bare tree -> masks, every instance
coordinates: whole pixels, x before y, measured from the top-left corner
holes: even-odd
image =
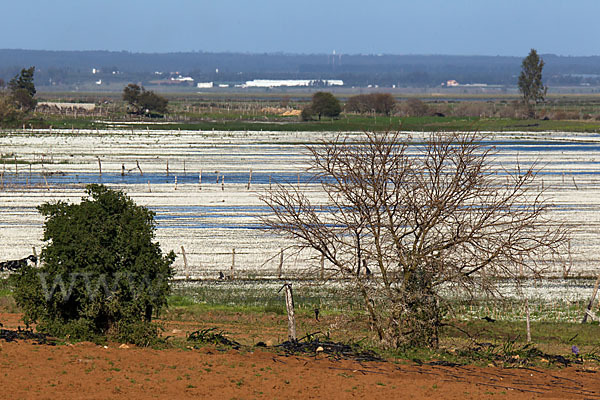
[[[372,112],[390,115],[396,106],[396,101],[390,93],[372,93],[370,94],[362,94],[353,96],[349,98],[345,105],[345,110],[349,112],[367,113]]]
[[[447,290],[480,291],[496,294],[496,276],[518,277],[523,268],[538,276],[559,252],[567,237],[566,229],[561,225],[551,224],[547,216],[548,204],[532,184],[536,176],[535,169],[506,171],[500,176],[492,165],[493,149],[482,145],[476,135],[435,134],[420,144],[402,138],[400,132],[367,133],[364,142],[355,142],[341,138],[308,148],[312,156],[311,171],[325,195],[325,204],[317,204],[297,185],[277,185],[261,197],[273,213],[264,218],[265,225],[296,240],[300,248],[316,250],[333,265],[332,279],[341,279],[362,297],[371,325],[384,345],[391,347],[410,345],[438,346],[438,331],[446,306],[442,293]]]
[[[430,107],[425,103],[421,100],[416,98],[409,99],[403,104],[409,116],[419,117],[428,115],[430,112]]]

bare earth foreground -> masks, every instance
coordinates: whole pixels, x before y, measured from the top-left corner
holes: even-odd
[[[39,346],[28,343],[3,343],[0,354],[2,398],[79,399],[132,398],[211,398],[222,399],[283,398],[294,399],[317,398],[433,398],[456,399],[503,398],[600,398],[600,382],[596,375],[571,369],[554,371],[492,368],[401,365],[390,363],[365,363],[296,357],[285,357],[266,352],[222,352],[209,348],[191,351],[175,350],[120,349],[110,345],[108,349],[89,343],[81,343],[71,346]]]
[[[400,398],[415,399],[430,398],[453,399],[518,398],[600,399],[600,380],[597,371],[576,368],[558,369],[505,369],[494,367],[456,366],[420,366],[413,363],[336,361],[321,357],[286,356],[262,350],[219,350],[209,346],[196,350],[177,349],[159,350],[130,347],[121,349],[118,344],[102,346],[91,343],[81,343],[54,346],[40,345],[25,341],[8,343],[0,341],[0,377],[1,397],[8,399],[56,399],[157,398],[272,399],[343,398],[396,399]],[[19,322],[20,314],[0,314],[5,327],[14,328]]]

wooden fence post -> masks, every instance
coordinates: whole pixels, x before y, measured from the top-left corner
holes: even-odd
[[[139,169],[141,176],[143,176],[143,172],[141,168],[138,160],[136,160],[136,164],[138,169]]]
[[[38,264],[38,258],[35,246],[32,246],[32,249],[33,255],[36,259],[35,265],[37,268]]]
[[[522,278],[524,277],[524,270],[523,261],[522,257],[521,257],[519,265],[519,277]]]
[[[571,241],[569,238],[568,243],[568,250],[567,248],[568,256],[568,267],[567,269],[567,265],[563,265],[563,278],[568,278],[570,270],[573,264],[572,263]]]
[[[292,283],[287,283],[283,286],[285,289],[285,295],[286,307],[288,319],[288,339],[291,341],[296,341],[297,337],[296,336],[296,328],[294,310],[294,303],[293,298]]]
[[[221,188],[223,192],[224,190],[224,185],[225,175],[222,175],[221,184]]]
[[[181,247],[183,259],[184,261],[184,268],[186,275],[186,280],[189,280],[190,278],[188,266],[187,258],[185,250],[183,244]]]
[[[234,273],[235,265],[235,248],[233,248],[232,251],[232,259],[230,271],[230,276],[231,280],[233,280],[235,276],[235,271]]]
[[[325,257],[322,253],[321,255],[320,266],[320,279],[323,280],[324,280],[324,265]]]
[[[125,176],[125,167],[123,163],[122,165],[121,176]]]
[[[102,169],[100,157],[97,157],[98,164],[99,168],[99,176],[102,176]]]
[[[250,188],[252,177],[252,169],[250,169],[248,182],[247,186],[247,190],[251,189]]]
[[[169,175],[169,161],[167,158],[166,165],[166,174],[168,178]]]
[[[278,278],[281,279],[282,274],[282,270],[284,257],[284,253],[283,249],[280,249],[280,257],[278,269]]]
[[[531,343],[531,337],[530,318],[530,312],[529,307],[528,298],[525,299],[526,315],[526,327],[527,343]]]
[[[588,315],[591,313],[591,310],[600,285],[600,273],[595,283],[595,284],[591,299],[590,300],[586,309],[584,317],[583,316],[582,324],[587,322]]]
[[[199,190],[201,190],[202,180],[202,171],[201,169],[198,176],[199,180]]]

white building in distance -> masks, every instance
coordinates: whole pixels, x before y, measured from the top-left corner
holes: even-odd
[[[191,77],[185,77],[180,75],[176,77],[171,77],[170,80],[173,81],[180,82],[193,83],[194,79]]]
[[[343,80],[325,80],[321,81],[315,80],[277,80],[255,79],[256,80],[248,81],[244,84],[236,85],[237,87],[246,88],[263,88],[286,87],[304,87],[315,86],[321,82],[327,86],[343,86]]]

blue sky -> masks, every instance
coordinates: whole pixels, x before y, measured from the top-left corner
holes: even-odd
[[[312,53],[379,54],[525,55],[532,47],[540,52],[564,55],[600,55],[597,26],[600,15],[600,1],[596,0],[370,0],[170,0],[30,0],[21,2],[5,0],[0,5],[0,48],[9,49],[78,50],[108,50],[140,52],[214,51]]]

